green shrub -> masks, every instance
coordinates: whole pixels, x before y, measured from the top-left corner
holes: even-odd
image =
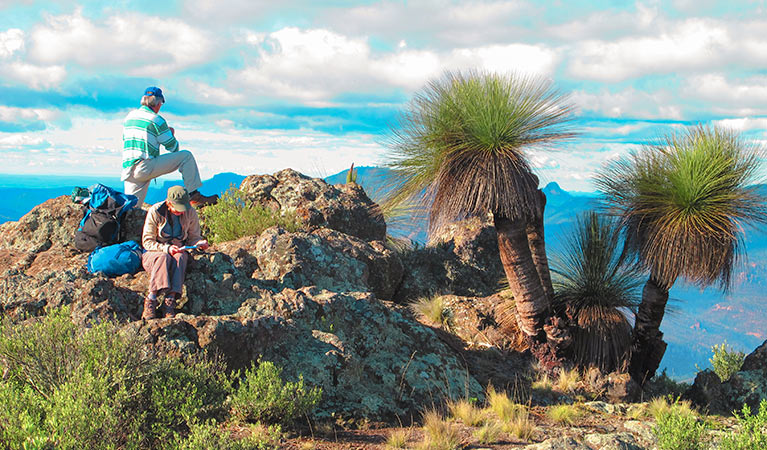
[[[223,404],[232,387],[221,367],[203,358],[172,359],[151,354],[137,335],[120,331],[114,323],[105,322],[84,330],[72,323],[66,307],[26,324],[3,324],[0,328],[0,372],[7,370],[7,376],[0,381],[0,440],[10,449],[55,447],[60,448],[146,448],[168,439],[178,433],[186,433],[190,424],[217,411],[225,411]]]
[[[227,376],[223,362],[198,355],[181,358],[165,359],[161,360],[156,375],[150,379],[148,390],[149,395],[148,420],[150,424],[150,434],[157,440],[163,441],[169,439],[174,430],[183,430],[190,424],[211,419],[223,419],[227,413],[225,402],[232,391],[231,378]]]
[[[719,377],[722,382],[729,380],[731,376],[741,369],[745,356],[744,352],[734,351],[730,348],[727,348],[726,341],[722,342],[724,343],[712,346],[713,356],[709,360],[712,365],[714,371]]]
[[[741,414],[734,413],[738,421],[738,427],[724,436],[720,444],[721,450],[760,450],[767,449],[767,432],[765,429],[767,426],[767,400],[762,400],[757,415],[752,415],[749,406],[744,404]]]
[[[230,431],[219,426],[214,420],[192,424],[189,434],[185,437],[178,439],[167,446],[168,449],[181,450],[265,450],[278,448],[280,432],[280,427],[271,427],[267,428],[256,426],[250,426],[245,436],[234,437]]]
[[[233,417],[242,421],[272,424],[288,424],[298,417],[308,413],[316,407],[321,398],[321,389],[317,387],[307,390],[301,377],[298,382],[283,382],[280,376],[282,370],[269,361],[261,361],[257,367],[253,366],[245,372],[244,377],[231,398],[231,405]]]
[[[0,442],[4,443],[10,449],[42,449],[52,447],[53,443],[43,424],[44,418],[44,403],[41,396],[29,386],[20,386],[4,380],[0,380],[0,423]]]
[[[211,242],[223,242],[237,239],[244,236],[259,235],[267,228],[277,225],[291,232],[301,229],[301,224],[295,213],[285,212],[276,212],[257,204],[253,204],[247,200],[243,191],[232,186],[224,193],[215,205],[208,206],[200,210],[205,233]]]
[[[658,440],[658,448],[661,450],[701,450],[707,448],[706,437],[706,424],[700,421],[696,415],[688,408],[672,406],[667,410],[659,411],[656,417],[656,424],[653,428],[653,433]]]

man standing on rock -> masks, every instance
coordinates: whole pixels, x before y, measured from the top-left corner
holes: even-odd
[[[202,184],[198,168],[194,156],[187,150],[179,150],[179,145],[173,128],[168,126],[164,118],[158,114],[165,101],[161,89],[157,87],[147,87],[141,100],[141,107],[128,114],[123,123],[123,151],[121,179],[124,181],[125,193],[135,195],[138,199],[139,208],[143,205],[151,180],[168,173],[178,170],[182,175],[184,186],[189,194],[191,204],[196,205],[216,204],[218,195],[206,196],[199,193],[198,189]],[[164,146],[168,153],[160,155],[160,145]]]

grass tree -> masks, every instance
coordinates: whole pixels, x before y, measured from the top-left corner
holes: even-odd
[[[632,329],[627,314],[635,310],[639,303],[638,291],[642,283],[642,271],[637,265],[628,263],[621,253],[621,233],[617,222],[592,210],[579,216],[571,232],[564,239],[561,249],[553,255],[551,267],[554,277],[553,287],[556,293],[554,301],[555,307],[564,310],[572,325],[574,362],[582,368],[596,367],[605,372],[625,368],[630,354]]]
[[[529,339],[532,351],[542,360],[568,344],[567,332],[551,318],[551,284],[543,237],[543,215],[545,196],[538,186],[538,180],[531,170],[530,151],[574,136],[568,125],[574,109],[565,96],[544,79],[516,74],[506,75],[471,72],[448,74],[431,82],[414,96],[393,131],[389,166],[399,174],[398,184],[390,197],[393,204],[419,199],[429,212],[430,233],[447,223],[467,217],[492,215],[498,235],[498,244],[503,265],[516,305],[519,326]]]
[[[653,376],[665,352],[666,345],[659,330],[671,287],[681,277],[702,287],[717,284],[724,289],[729,288],[733,266],[743,254],[744,226],[767,222],[767,210],[764,197],[759,194],[754,183],[761,155],[760,149],[746,143],[734,132],[718,128],[698,126],[668,136],[660,144],[644,147],[641,151],[608,164],[597,174],[596,183],[604,195],[608,210],[619,218],[625,236],[625,248],[651,274],[644,287],[634,327],[630,373],[641,384]]]

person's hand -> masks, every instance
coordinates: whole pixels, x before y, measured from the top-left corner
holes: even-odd
[[[207,240],[200,240],[202,241],[198,241],[195,245],[201,250],[206,250],[208,247],[209,249],[209,244]]]
[[[182,249],[182,248],[176,245],[171,245],[169,248],[169,254],[173,255],[184,252],[186,251]]]
[[[169,129],[172,135],[175,136],[175,131],[173,127],[169,127]]]

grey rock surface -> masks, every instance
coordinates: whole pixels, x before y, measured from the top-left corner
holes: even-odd
[[[370,199],[359,185],[354,184],[333,186],[318,178],[311,178],[291,169],[286,169],[271,175],[253,175],[246,177],[239,188],[245,192],[248,199],[275,210],[294,212],[309,228],[329,228],[367,241],[384,240],[386,235],[386,225],[379,207]]]

